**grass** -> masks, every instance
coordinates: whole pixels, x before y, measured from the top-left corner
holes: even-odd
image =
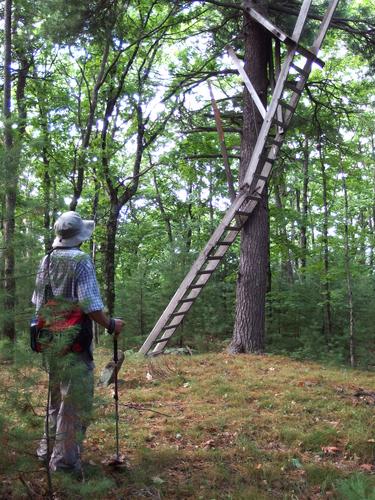
[[[164,356],[151,361],[132,355],[127,355],[120,377],[125,380],[120,386],[120,421],[121,451],[129,460],[129,469],[118,471],[109,470],[101,461],[115,452],[112,389],[97,389],[95,416],[86,436],[84,460],[88,463],[85,485],[61,477],[53,478],[58,498],[106,498],[219,499],[305,499],[332,498],[348,500],[374,499],[375,481],[375,454],[374,407],[353,396],[358,388],[374,390],[374,374],[367,372],[327,367],[312,363],[294,361],[280,356],[227,355],[218,353],[190,357]],[[32,456],[34,444],[26,445],[27,461],[21,466],[35,472],[22,476],[19,460],[25,457],[25,445],[14,450],[4,445],[0,451],[0,471],[3,463],[6,474],[0,476],[0,498],[28,498],[27,487],[39,494],[45,490],[45,474]],[[7,407],[3,397],[0,401],[2,409],[0,424],[8,429],[10,420],[18,422],[19,440],[26,434],[35,437],[35,431],[43,425],[33,413],[40,413],[45,395],[45,380],[38,384],[38,390],[25,389],[19,404]],[[8,375],[10,367],[0,366],[1,394],[10,394],[15,384]],[[97,374],[110,355],[104,348],[96,352]],[[23,376],[41,378],[40,371],[27,369]]]

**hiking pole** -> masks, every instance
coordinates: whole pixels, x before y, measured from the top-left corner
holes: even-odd
[[[114,377],[114,381],[115,389],[114,387],[115,410],[115,416],[116,448],[116,457],[115,459],[117,463],[120,463],[119,450],[119,419],[118,396],[118,345],[117,336],[118,335],[114,334],[114,360],[115,366]]]
[[[119,451],[119,406],[118,383],[118,363],[119,359],[118,354],[118,342],[116,333],[114,333],[113,342],[113,347],[114,377],[114,389],[115,411],[115,433],[116,449],[116,453],[112,460],[106,463],[109,465],[116,467],[120,467],[124,465],[124,460]]]

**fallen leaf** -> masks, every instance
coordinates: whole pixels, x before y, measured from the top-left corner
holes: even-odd
[[[375,465],[369,464],[362,464],[359,468],[364,471],[367,472],[374,472],[375,470]]]
[[[155,477],[152,477],[152,480],[154,484],[158,484],[160,485],[164,483],[165,481],[161,478],[157,476],[153,476]]]
[[[214,448],[215,446],[215,441],[213,440],[208,440],[207,442],[203,443],[203,446],[206,448]]]
[[[326,447],[321,447],[321,451],[322,450],[324,454],[328,454],[330,455],[335,454],[341,452],[341,451],[338,447],[332,446],[324,446]]]

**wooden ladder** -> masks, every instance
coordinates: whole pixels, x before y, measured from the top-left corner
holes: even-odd
[[[161,353],[223,258],[227,250],[232,244],[258,203],[284,140],[285,133],[293,116],[314,62],[322,66],[324,64],[317,56],[339,0],[332,0],[328,6],[311,49],[304,49],[299,42],[312,0],[304,0],[300,10],[292,36],[289,37],[253,8],[246,9],[250,16],[271,32],[272,36],[287,44],[287,52],[277,80],[269,106],[262,114],[264,118],[250,162],[239,193],[225,214],[221,222],[196,260],[141,348],[139,352],[146,355],[157,355]],[[296,54],[305,61],[303,65],[296,63]],[[291,67],[294,71],[293,82],[288,79]]]

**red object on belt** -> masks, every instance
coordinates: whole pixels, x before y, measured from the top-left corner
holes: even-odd
[[[53,332],[60,332],[80,324],[83,322],[84,316],[84,312],[77,306],[72,309],[65,310],[64,311],[62,307],[61,310],[58,310],[60,305],[57,301],[48,301],[44,307],[49,308],[50,312],[51,319],[48,319],[48,321],[41,316],[39,316],[38,323],[38,328],[48,327],[49,330]]]

